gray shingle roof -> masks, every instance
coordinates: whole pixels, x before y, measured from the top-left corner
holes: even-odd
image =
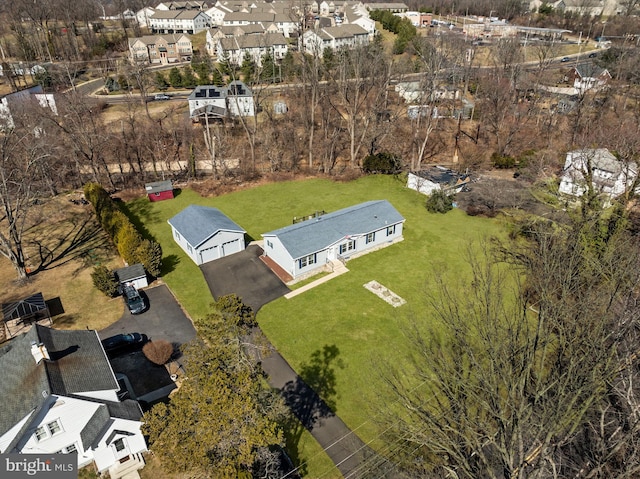
[[[224,51],[254,48],[264,48],[279,45],[287,45],[287,42],[283,34],[279,33],[269,33],[265,34],[253,34],[236,37],[224,38],[220,39],[220,43]]]
[[[8,345],[0,350],[0,368],[3,372],[3,377],[0,383],[0,396],[3,402],[0,411],[0,436],[29,413],[40,408],[49,394],[66,395],[91,391],[118,389],[117,383],[96,332],[83,330],[75,331],[63,331],[51,329],[37,324],[25,334],[11,340]],[[42,342],[47,349],[50,359],[37,364],[30,350],[33,342],[38,343]]]
[[[146,277],[146,273],[143,264],[135,264],[133,265],[118,269],[115,272],[115,276],[119,283],[123,283],[135,280],[141,278]]]
[[[208,85],[200,85],[195,88],[191,93],[188,98],[188,100],[193,100],[218,98],[225,99],[228,93],[228,88],[224,86]]]
[[[0,368],[2,372],[2,379],[0,383],[0,396],[2,403],[0,410],[0,436],[4,434],[19,421],[30,413],[39,410],[46,398],[51,392],[45,367],[42,362],[37,365],[31,353],[31,342],[40,342],[35,327],[24,334],[13,339],[0,350]]]
[[[140,37],[130,38],[128,41],[129,46],[133,46],[136,42],[140,41],[146,45],[152,45],[157,43],[159,39],[163,39],[166,43],[171,44],[176,44],[183,37],[190,41],[189,36],[184,34],[159,34],[157,35],[145,35]]]
[[[180,233],[188,242],[192,247],[196,248],[218,232],[222,230],[236,232],[245,233],[245,230],[238,225],[216,208],[207,207],[195,205],[191,205],[167,221],[168,223]]]
[[[83,451],[88,450],[95,443],[97,439],[103,435],[102,432],[110,421],[110,417],[107,405],[101,404],[96,410],[93,415],[81,431],[80,435],[82,443]]]
[[[52,393],[56,394],[65,395],[90,391],[117,390],[119,387],[96,332],[83,330],[73,330],[65,331],[52,329],[36,325],[40,339],[47,348],[51,361],[45,362],[51,387]]]
[[[404,219],[396,209],[386,200],[379,200],[366,202],[299,223],[263,234],[262,237],[275,236],[280,240],[291,256],[295,259],[320,251],[348,236],[363,235],[404,221]]]
[[[172,191],[173,189],[171,180],[152,182],[145,184],[145,190],[148,194],[151,193],[155,193],[167,191]]]

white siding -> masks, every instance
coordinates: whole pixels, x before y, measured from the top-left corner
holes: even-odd
[[[442,189],[440,185],[429,180],[421,177],[412,173],[409,173],[407,183],[407,187],[414,190],[426,195],[431,195],[434,191]]]
[[[133,421],[116,418],[112,423],[107,431],[103,435],[96,449],[93,453],[93,458],[99,471],[104,471],[124,457],[146,451],[147,449],[145,441],[140,431],[141,423],[137,421]],[[134,434],[130,436],[128,435],[117,434],[112,437],[110,443],[105,442],[114,430],[126,431]],[[117,451],[114,446],[114,442],[122,438],[125,447],[122,451]]]
[[[292,257],[277,237],[269,236],[264,236],[264,248],[265,255],[271,258],[289,274],[293,277],[295,277],[295,268]]]
[[[172,225],[171,227],[174,240],[183,250],[196,264],[200,264],[198,261],[198,257],[196,252],[194,248],[187,241]]]

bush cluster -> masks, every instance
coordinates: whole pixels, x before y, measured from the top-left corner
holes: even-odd
[[[113,272],[103,265],[100,265],[95,267],[91,274],[92,279],[94,286],[108,297],[115,297],[118,292],[118,283],[114,276]]]
[[[445,192],[441,190],[434,190],[428,198],[426,202],[426,207],[429,212],[434,213],[445,213],[449,211],[453,208],[453,201],[452,197]]]
[[[114,243],[121,257],[129,264],[141,263],[149,274],[157,277],[161,271],[162,250],[160,245],[156,242],[143,238],[136,228],[99,183],[87,183],[84,188],[85,198],[93,205],[98,221]]]
[[[369,155],[363,159],[363,171],[370,173],[397,174],[400,170],[401,164],[399,159],[390,153],[386,152],[382,152],[374,155]]]

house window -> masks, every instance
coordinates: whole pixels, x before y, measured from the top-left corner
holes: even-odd
[[[38,442],[42,441],[62,431],[61,425],[59,421],[60,420],[56,420],[51,422],[37,428],[35,432],[35,437]]]
[[[119,452],[125,449],[125,444],[123,439],[122,438],[115,440],[113,444],[117,452]]]
[[[35,434],[37,441],[41,441],[46,438],[48,437],[47,431],[46,430],[44,426],[41,426],[36,429]]]
[[[373,233],[368,233],[366,236],[366,244],[367,244],[371,243],[375,241],[375,232],[371,232]]]
[[[355,240],[351,240],[347,242],[340,245],[339,250],[339,254],[343,254],[349,251],[355,250],[356,241]]]
[[[187,245],[187,248],[189,253],[193,253],[193,249],[192,249],[191,245]]]
[[[308,266],[316,263],[316,254],[312,254],[307,256],[300,259],[299,262],[299,268],[301,269]]]
[[[176,229],[175,233],[175,237],[178,241],[179,239],[180,241],[181,237],[178,231]]]
[[[62,429],[60,424],[58,420],[52,422],[47,424],[47,427],[50,433],[50,435],[54,435],[57,433],[61,432]]]
[[[67,454],[75,452],[77,452],[77,448],[75,444],[72,444],[56,452],[56,454]]]
[[[273,248],[273,243],[271,241],[267,240],[266,243],[269,248]]]
[[[386,232],[386,236],[390,236],[394,234],[395,234],[395,226],[397,225],[392,225],[394,226],[387,227]]]

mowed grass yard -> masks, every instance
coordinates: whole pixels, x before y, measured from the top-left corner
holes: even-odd
[[[354,181],[341,183],[322,179],[313,179],[269,184],[213,198],[203,198],[190,190],[181,191],[175,200],[153,203],[143,198],[127,203],[129,210],[162,245],[166,261],[164,279],[190,314],[195,317],[206,315],[211,298],[207,285],[198,268],[173,241],[167,220],[191,203],[217,207],[245,229],[252,239],[261,239],[260,234],[290,224],[293,217],[311,214],[319,209],[329,212],[369,200],[388,199],[405,218],[404,241],[347,262],[350,272],[289,300],[281,298],[263,307],[257,316],[260,326],[271,341],[298,372],[310,363],[313,353],[329,346],[337,347],[338,355],[332,363],[325,365],[335,376],[335,392],[325,399],[336,404],[336,413],[366,441],[376,440],[380,433],[375,417],[386,406],[386,398],[380,394],[382,383],[377,367],[380,363],[401,361],[408,344],[402,326],[422,305],[426,283],[435,270],[447,269],[452,278],[469,270],[465,258],[470,242],[501,234],[504,229],[499,221],[468,216],[457,209],[444,215],[428,213],[425,208],[425,197],[405,187],[405,179],[386,176],[367,176]],[[399,308],[394,308],[364,288],[363,284],[375,279],[406,300],[407,304]],[[320,475],[325,471],[309,466],[309,476]]]

